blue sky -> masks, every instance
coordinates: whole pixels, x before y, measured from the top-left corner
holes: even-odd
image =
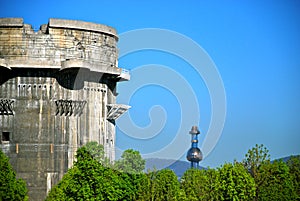
[[[110,25],[116,29],[120,35],[120,44],[122,39],[122,34],[133,30],[151,28],[158,28],[164,30],[169,30],[189,38],[202,47],[213,61],[223,82],[226,96],[226,115],[224,127],[221,136],[212,150],[209,154],[204,153],[205,158],[200,165],[215,167],[227,162],[231,162],[235,159],[242,160],[247,150],[257,144],[263,144],[269,149],[272,158],[284,157],[293,154],[300,154],[300,55],[300,1],[191,1],[187,2],[179,1],[66,1],[6,1],[0,0],[0,17],[23,17],[25,22],[32,25],[37,30],[41,24],[46,24],[49,18],[59,18],[74,19]],[[176,55],[163,51],[146,49],[122,56],[119,61],[119,66],[128,69],[132,72],[132,78],[130,82],[120,84],[118,89],[119,95],[118,100],[121,104],[127,88],[133,87],[133,83],[141,83],[147,79],[148,84],[137,89],[130,99],[129,103],[132,107],[129,113],[135,127],[146,127],[152,122],[148,112],[153,111],[153,120],[164,118],[166,124],[153,136],[143,140],[154,133],[141,133],[141,137],[133,137],[122,131],[127,125],[122,123],[122,119],[117,121],[117,147],[121,149],[133,148],[139,150],[143,154],[153,153],[172,143],[177,134],[181,122],[182,110],[186,101],[182,101],[177,93],[184,89],[172,92],[169,87],[164,87],[158,82],[170,78],[172,72],[179,76],[188,83],[193,94],[187,93],[184,98],[188,101],[191,96],[196,97],[199,114],[192,114],[182,121],[190,122],[189,128],[196,123],[200,128],[199,144],[201,148],[210,126],[212,107],[209,87],[191,64]],[[156,69],[162,67],[169,70],[170,74],[155,74],[155,70],[149,74],[150,78],[138,69]],[[189,146],[188,141],[182,141],[181,149]],[[172,81],[170,87],[181,88]],[[161,105],[155,109],[151,110],[154,105]],[[151,77],[155,78],[150,85]],[[191,118],[199,115],[199,119]],[[189,138],[188,130],[185,135]],[[181,158],[185,159],[185,152]]]

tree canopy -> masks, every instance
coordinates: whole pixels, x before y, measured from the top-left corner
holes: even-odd
[[[258,176],[257,181],[260,184],[257,190],[257,200],[262,201],[275,200],[279,201],[292,200],[296,200],[297,194],[296,195],[296,190],[293,185],[292,175],[290,174],[288,165],[282,161],[275,161],[272,163],[265,163],[260,167]]]
[[[220,178],[217,170],[208,168],[210,169],[205,170],[205,169],[200,170],[200,169],[191,168],[186,171],[181,179],[181,187],[183,190],[186,196],[187,200],[195,201],[200,200],[220,200],[221,198],[221,191]]]
[[[226,163],[215,169],[210,168],[201,170],[193,168],[186,171],[180,180],[172,170],[167,169],[144,172],[145,161],[141,156],[139,152],[131,149],[124,151],[120,160],[116,161],[114,165],[108,166],[103,166],[104,153],[102,147],[94,143],[91,143],[77,150],[77,160],[72,168],[67,172],[63,178],[50,192],[46,200],[48,201],[69,200],[122,200],[153,201],[172,200],[176,201],[199,200],[207,201],[232,200],[299,200],[299,171],[300,161],[299,157],[291,158],[286,164],[282,161],[271,162],[267,149],[262,145],[257,145],[248,151],[245,159],[241,162]]]
[[[46,200],[58,201],[59,200],[132,200],[134,192],[132,188],[131,181],[130,177],[127,175],[108,167],[105,167],[91,156],[89,150],[88,152],[85,146],[77,150],[77,160],[74,165],[67,173],[63,178],[50,192]]]
[[[108,158],[105,155],[105,153],[103,145],[99,144],[95,141],[90,141],[92,142],[88,142],[85,146],[87,151],[92,157],[92,158],[100,163],[104,166],[110,166],[110,162]]]
[[[131,149],[127,149],[129,150],[125,150],[122,155],[120,160],[116,161],[114,167],[118,170],[124,172],[126,172],[132,174],[138,173],[142,173],[145,168],[145,160],[143,159],[138,151]]]
[[[220,182],[221,186],[220,186],[222,194],[222,200],[230,200],[234,201],[243,200],[253,200],[255,197],[255,192],[256,190],[255,185],[255,181],[241,163],[236,162],[233,164],[228,163],[224,164],[220,169],[219,167]]]
[[[299,155],[297,156],[291,156],[289,160],[288,159],[287,164],[289,168],[290,173],[292,177],[294,187],[296,192],[297,198],[297,200],[300,200],[300,157]]]
[[[248,169],[248,170],[255,179],[259,168],[263,163],[270,162],[270,158],[269,151],[263,144],[258,145],[257,143],[255,146],[246,153],[245,158],[243,162],[246,169]]]
[[[10,200],[21,201],[28,200],[26,184],[23,179],[16,179],[16,174],[11,165],[7,156],[0,149],[0,196],[0,200]]]
[[[171,170],[169,169],[164,169],[159,171],[152,173],[152,184],[154,189],[153,200],[161,201],[168,200],[178,200],[180,191],[180,184],[175,173]]]

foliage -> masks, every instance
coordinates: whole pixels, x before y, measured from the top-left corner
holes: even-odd
[[[74,167],[70,169],[60,182],[50,192],[46,200],[114,200],[133,200],[134,192],[132,188],[132,184],[130,176],[124,173],[119,172],[110,168],[102,166],[99,162],[93,159],[93,158],[87,150],[85,146],[77,150],[77,161],[74,165]]]
[[[220,183],[218,172],[216,170],[212,169],[202,170],[193,168],[186,171],[181,179],[181,187],[185,193],[187,200],[195,201],[200,200],[206,201],[207,200],[220,200],[221,198]]]
[[[185,201],[190,200],[216,201],[221,200],[299,200],[299,189],[300,157],[292,157],[286,164],[281,161],[270,162],[270,157],[266,148],[262,145],[257,145],[248,151],[246,158],[243,162],[226,163],[219,168],[206,170],[192,169],[187,170],[179,182],[177,177],[171,169],[155,170],[144,173],[145,160],[141,157],[139,152],[131,149],[127,150],[122,154],[122,158],[114,164],[115,169],[103,165],[105,162],[103,147],[95,143],[91,143],[84,147],[80,148],[77,152],[77,160],[74,165],[57,185],[50,192],[47,198],[48,201],[71,200],[125,200],[148,201],[173,200]]]
[[[251,174],[254,178],[256,178],[258,170],[261,164],[268,162],[270,162],[270,159],[269,150],[261,144],[261,145],[256,144],[252,149],[248,150],[248,151],[243,162],[246,169],[248,169]]]
[[[297,199],[300,200],[300,155],[296,156],[291,156],[289,160],[287,162],[288,168],[289,166],[290,173],[292,177],[295,190],[297,195]]]
[[[120,160],[116,161],[114,166],[117,170],[131,174],[142,173],[145,168],[145,161],[141,156],[139,152],[132,149],[127,149],[129,150],[125,150],[122,155]]]
[[[294,200],[296,196],[295,192],[296,192],[294,185],[297,186],[297,183],[295,179],[293,180],[296,176],[293,177],[292,173],[289,172],[289,168],[284,162],[280,161],[276,161],[273,163],[270,162],[270,156],[268,153],[269,151],[262,145],[257,145],[247,152],[246,158],[243,162],[245,166],[249,171],[253,177],[255,181],[256,185],[256,200]],[[293,162],[290,163],[292,172],[296,173],[300,168],[296,166],[296,160],[294,165]]]
[[[95,141],[91,141],[93,142],[88,142],[85,146],[87,150],[94,160],[98,161],[98,162],[107,167],[108,166],[110,166],[109,158],[105,157],[105,153],[103,145],[99,144]]]
[[[26,184],[25,184],[24,180],[20,179],[16,179],[16,175],[11,165],[7,156],[0,150],[0,196],[0,200],[16,200],[14,201],[28,200]]]
[[[260,166],[266,163],[270,163],[270,158],[269,151],[264,145],[260,144],[261,145],[256,144],[252,149],[248,150],[247,154],[245,156],[245,160],[244,158],[243,163],[245,167],[250,173],[254,179],[255,180],[256,188],[256,196],[255,200],[258,200],[258,194],[261,184],[259,180],[258,182],[258,177]]]
[[[259,170],[259,172],[257,180],[260,184],[260,186],[258,190],[258,200],[264,201],[271,200],[283,201],[288,200],[295,200],[296,198],[296,194],[295,190],[293,186],[293,182],[291,174],[289,172],[289,168],[285,162],[281,161],[276,161],[273,163],[267,163],[263,164]]]
[[[222,200],[230,200],[234,201],[239,200],[250,200],[254,199],[255,195],[255,181],[241,163],[239,163],[235,162],[234,164],[230,164],[228,163],[223,165],[222,167],[218,169],[221,184]]]
[[[175,173],[172,170],[168,169],[165,169],[152,173],[151,177],[152,183],[152,190],[154,190],[152,200],[158,201],[163,200],[178,200],[178,198],[180,190],[180,184]]]
[[[131,174],[131,176],[135,178],[133,180],[134,184],[133,185],[135,188],[134,200],[145,201],[151,200],[153,196],[152,182],[151,181],[150,176],[149,178],[148,174],[142,173],[140,174]]]
[[[135,200],[144,201],[151,201],[174,200],[178,200],[183,201],[185,200],[185,196],[183,192],[181,191],[179,182],[177,179],[177,177],[173,171],[169,169],[166,169],[158,171],[153,171],[146,173],[140,174],[139,181],[139,185],[133,185],[137,187],[137,189],[135,199]]]

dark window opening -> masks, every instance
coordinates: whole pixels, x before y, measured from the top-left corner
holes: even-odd
[[[10,137],[9,134],[11,133],[7,132],[2,132],[2,141],[10,141]]]

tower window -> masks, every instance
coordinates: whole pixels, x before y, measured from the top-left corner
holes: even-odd
[[[7,141],[5,142],[10,141],[10,137],[9,134],[11,133],[7,132],[2,132],[2,141]]]

